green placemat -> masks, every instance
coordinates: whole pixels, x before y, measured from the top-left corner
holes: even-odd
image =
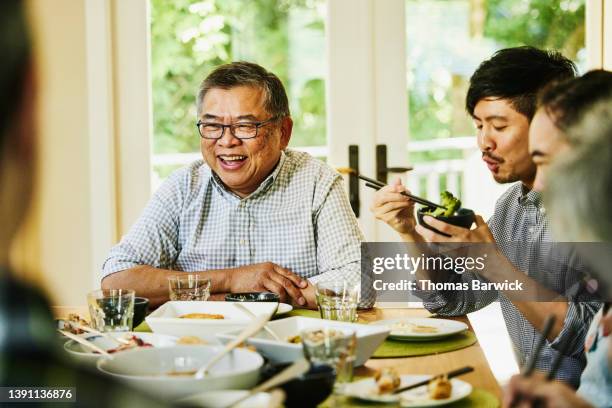
[[[450,408],[498,408],[500,403],[495,395],[483,389],[475,388],[469,396],[457,402],[443,406]],[[354,408],[365,407],[372,408],[379,407],[384,408],[395,407],[395,405],[371,403],[358,401],[350,398],[337,396],[332,396],[318,406],[321,408],[334,408],[341,407]]]
[[[307,317],[320,318],[320,314],[318,310],[300,309],[294,309],[288,313],[281,315],[275,317],[277,318],[292,317],[296,316]]]
[[[134,332],[152,332],[152,331],[146,322],[147,321],[143,321],[140,325],[133,329]]]
[[[466,331],[437,341],[417,342],[400,341],[389,339],[385,340],[373,354],[372,358],[390,358],[403,357],[420,356],[440,353],[452,351],[467,347],[477,342],[476,336],[470,331]]]

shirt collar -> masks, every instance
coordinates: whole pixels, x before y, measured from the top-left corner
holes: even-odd
[[[279,161],[274,169],[271,174],[266,177],[254,192],[250,194],[245,198],[241,198],[233,192],[226,187],[220,178],[215,172],[211,170],[212,177],[211,178],[216,188],[225,196],[231,196],[243,200],[252,198],[263,193],[268,190],[277,178],[286,160],[286,155],[284,151],[281,151],[281,153]]]
[[[535,204],[533,205],[539,208],[542,202],[541,193],[536,191],[532,189],[528,189],[524,184],[521,184],[521,191],[520,195],[518,199],[519,204],[523,204],[530,203]]]

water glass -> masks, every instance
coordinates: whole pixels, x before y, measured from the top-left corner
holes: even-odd
[[[88,293],[87,298],[91,321],[91,326],[100,331],[131,331],[133,326],[134,302],[135,294],[134,290],[118,289],[102,289]]]
[[[356,321],[357,317],[356,311],[360,295],[360,285],[344,281],[320,281],[315,286],[317,303],[320,313],[322,319],[350,322]]]
[[[210,295],[211,280],[196,274],[185,274],[168,277],[169,285],[169,299],[175,301],[206,301]]]
[[[353,370],[355,358],[356,340],[355,330],[324,327],[326,328],[308,329],[301,333],[303,349],[306,357],[312,364],[324,364],[332,366],[336,369],[336,384],[340,387],[344,384],[352,381],[353,377]]]

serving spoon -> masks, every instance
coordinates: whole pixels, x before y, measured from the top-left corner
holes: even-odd
[[[236,307],[251,317],[254,318],[257,316],[246,307],[240,303],[234,303],[235,307]],[[263,326],[263,329],[269,334],[276,340],[281,342],[283,341],[267,324]]]
[[[221,351],[210,359],[206,364],[196,371],[194,375],[195,379],[201,379],[205,377],[210,369],[217,363],[228,353],[241,344],[247,339],[261,330],[271,317],[271,315],[259,315],[232,341],[227,344]]]

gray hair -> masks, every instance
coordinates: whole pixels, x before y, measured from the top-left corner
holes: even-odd
[[[554,176],[547,180],[547,186],[544,196],[551,213],[551,219],[561,239],[572,241],[595,241],[612,242],[612,214],[611,210],[612,196],[612,96],[607,99],[600,101],[589,110],[578,123],[568,129],[568,137],[583,140],[573,151],[553,166],[552,172]]]
[[[250,86],[262,89],[264,93],[264,107],[269,115],[276,117],[286,117],[290,116],[289,104],[285,89],[279,78],[259,65],[248,62],[240,61],[222,65],[213,70],[204,80],[201,84],[197,96],[197,112],[201,112],[202,103],[206,94],[212,88],[229,89],[240,86]]]

